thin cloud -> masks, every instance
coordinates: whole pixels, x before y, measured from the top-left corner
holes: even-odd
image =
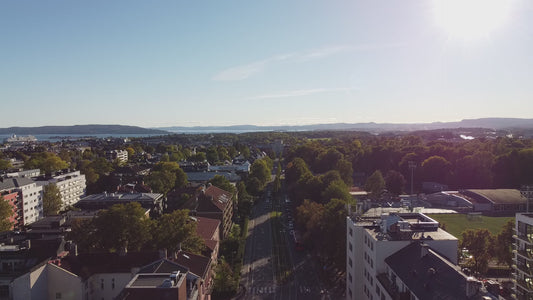
[[[285,61],[296,63],[319,59],[335,55],[340,53],[347,52],[392,48],[400,47],[402,44],[397,43],[395,44],[364,44],[353,46],[335,46],[319,48],[302,53],[291,53],[278,55],[262,60],[255,61],[248,64],[232,67],[221,71],[215,75],[211,78],[216,81],[237,81],[246,79],[254,75],[262,72],[271,65]]]
[[[249,98],[249,100],[272,99],[284,98],[299,97],[322,93],[343,92],[351,91],[357,88],[317,88],[315,89],[305,89],[286,91],[281,92],[277,93],[260,95]]]
[[[275,56],[267,59],[254,62],[244,65],[229,68],[220,72],[213,77],[213,80],[218,81],[235,81],[242,80],[246,79],[255,74],[262,72],[268,65],[273,63],[290,59],[294,54],[283,54],[281,55]]]

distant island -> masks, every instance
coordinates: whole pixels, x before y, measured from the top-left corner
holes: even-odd
[[[165,135],[170,133],[159,129],[149,129],[135,126],[115,125],[74,125],[72,126],[52,126],[30,127],[18,127],[0,128],[0,134],[32,135],[48,134],[69,135],[79,135],[102,134],[111,134],[115,135],[120,134],[158,134]]]
[[[299,125],[258,126],[254,125],[212,126],[199,126],[189,127],[181,126],[150,128],[144,128],[135,126],[115,125],[84,125],[62,126],[18,127],[0,128],[0,134],[7,135],[66,135],[89,135],[108,134],[112,135],[129,134],[140,134],[163,135],[179,133],[232,133],[278,131],[359,131],[373,133],[402,132],[406,132],[447,129],[472,128],[483,128],[488,130],[516,132],[533,134],[533,119],[507,118],[481,118],[479,119],[467,119],[456,122],[443,122],[421,123],[402,124],[398,123],[343,123]]]

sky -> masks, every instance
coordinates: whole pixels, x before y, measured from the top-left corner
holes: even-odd
[[[348,0],[320,1],[310,0],[228,1],[42,0],[3,1],[0,6],[0,102],[3,112],[0,127],[96,124],[117,124],[147,127],[227,125],[296,125],[326,123],[424,123],[488,117],[533,118],[533,0]]]

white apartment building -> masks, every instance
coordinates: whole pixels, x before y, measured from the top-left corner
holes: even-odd
[[[110,151],[106,151],[106,158],[110,161],[112,161],[117,160],[122,163],[126,163],[128,160],[128,152],[125,150],[112,150]]]
[[[518,300],[527,299],[533,299],[533,240],[533,213],[517,213],[515,221],[516,230],[515,241],[514,262],[513,266],[515,270],[515,292]]]
[[[61,210],[63,210],[70,206],[71,206],[78,202],[81,198],[85,196],[86,192],[86,180],[85,175],[81,174],[80,171],[71,172],[54,176],[48,180],[38,181],[38,185],[44,186],[50,184],[55,184],[58,188],[60,192],[62,201]]]
[[[42,194],[43,188],[34,181],[30,179],[26,178],[18,178],[19,186],[20,193],[22,194],[22,207],[23,225],[27,225],[32,223],[42,218],[43,216],[43,207]]]
[[[420,213],[392,213],[378,217],[347,217],[347,224],[346,299],[350,300],[361,299],[378,300],[407,299],[475,299],[480,294],[478,282],[468,280],[466,275],[461,272],[457,266],[457,260],[458,239],[438,227],[438,222]]]

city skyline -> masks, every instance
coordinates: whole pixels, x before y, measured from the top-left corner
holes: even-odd
[[[381,2],[359,0],[328,3],[309,1],[250,3],[245,1],[197,3],[162,1],[157,4],[133,1],[94,1],[87,3],[64,1],[45,2],[37,1],[0,3],[1,32],[4,39],[0,59],[1,98],[5,108],[14,112],[4,115],[0,122],[0,127],[93,124],[117,124],[147,127],[253,125],[295,125],[337,123],[430,123],[489,117],[531,118],[533,87],[530,83],[533,61],[532,53],[533,4],[524,0],[487,1],[473,0],[465,2],[432,0],[424,2],[410,0]]]

